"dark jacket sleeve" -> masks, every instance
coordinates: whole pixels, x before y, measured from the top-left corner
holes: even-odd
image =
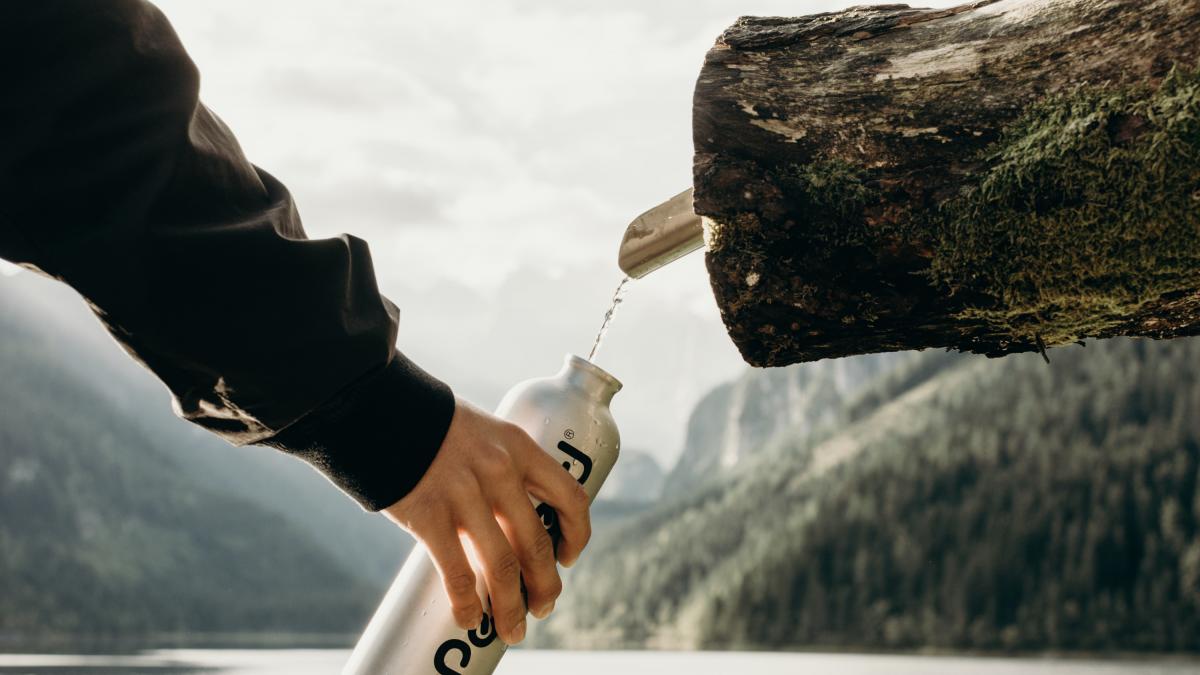
[[[367,245],[353,236],[308,240],[286,187],[248,162],[227,127],[198,101],[199,76],[162,13],[142,0],[13,0],[0,10],[0,256],[63,280],[82,294],[118,341],[168,385],[178,414],[237,444],[267,444],[303,457],[368,509],[377,510],[396,502],[418,482],[440,445],[455,409],[451,391],[395,350],[398,311],[378,290]]]

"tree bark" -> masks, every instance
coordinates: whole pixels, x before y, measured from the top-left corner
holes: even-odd
[[[714,292],[729,333],[749,364],[767,366],[871,352],[940,347],[998,355],[1117,335],[1171,338],[1200,332],[1200,0],[987,0],[940,11],[885,4],[799,18],[742,18],[726,31],[708,53],[693,98],[695,211],[706,218],[707,263]]]

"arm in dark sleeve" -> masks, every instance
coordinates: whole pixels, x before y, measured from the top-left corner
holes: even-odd
[[[398,310],[378,292],[367,244],[351,236],[309,241],[285,186],[247,161],[227,127],[198,101],[199,76],[167,21],[155,7],[140,0],[40,0],[4,3],[0,17],[0,256],[63,280],[82,294],[118,341],[168,385],[179,414],[237,444],[265,443],[303,457],[369,510],[393,504],[416,484],[435,455],[455,410],[451,391],[395,350]]]

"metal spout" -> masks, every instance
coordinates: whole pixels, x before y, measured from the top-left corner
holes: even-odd
[[[702,247],[704,243],[702,219],[693,212],[693,192],[690,188],[640,215],[629,224],[620,246],[618,257],[618,265],[629,277],[640,278],[660,267]]]

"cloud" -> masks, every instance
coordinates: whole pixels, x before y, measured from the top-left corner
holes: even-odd
[[[203,74],[202,98],[230,124],[251,159],[290,185],[313,237],[349,231],[369,240],[381,286],[402,308],[401,345],[442,376],[485,398],[522,378],[554,371],[563,352],[587,349],[618,278],[615,250],[631,218],[686,187],[691,181],[691,95],[705,52],[738,14],[793,15],[827,11],[853,3],[806,0],[608,0],[598,3],[533,0],[443,0],[419,3],[355,0],[335,3],[292,0],[159,0]],[[721,327],[700,257],[696,255],[655,273],[634,287],[608,339],[602,361],[627,382],[616,406],[631,443],[653,447],[666,465],[678,447],[687,410],[706,388],[743,367]]]
[[[307,190],[304,199],[298,202],[305,220],[320,224],[320,230],[332,226],[368,235],[379,231],[388,231],[394,228],[429,227],[445,224],[446,196],[433,187],[388,180],[384,177],[369,175],[358,180],[340,181],[315,189]]]
[[[461,394],[485,406],[495,405],[500,394],[518,380],[555,373],[565,352],[587,355],[619,278],[604,265],[586,265],[554,269],[522,264],[496,283],[491,294],[472,293],[460,285],[438,283],[424,289],[404,289],[394,298],[403,309],[399,341],[401,349],[449,382]],[[740,372],[744,367],[725,334],[707,296],[708,307],[698,311],[655,277],[633,282],[598,355],[598,363],[623,381],[625,387],[613,404],[626,446],[650,449],[655,457],[669,466],[678,451],[687,419],[696,401],[708,388]],[[695,277],[703,260],[692,257],[666,273]]]

